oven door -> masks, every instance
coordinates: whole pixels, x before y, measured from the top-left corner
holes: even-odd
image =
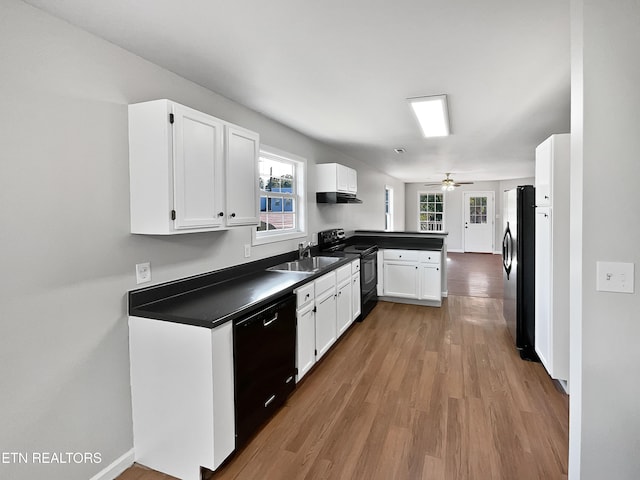
[[[366,293],[376,290],[377,284],[377,251],[374,251],[361,257],[361,291],[364,297]]]

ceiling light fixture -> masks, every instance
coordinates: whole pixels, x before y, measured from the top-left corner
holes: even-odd
[[[412,108],[425,137],[432,137],[447,136],[450,134],[448,110],[447,103],[447,94],[442,95],[408,98],[407,100]]]
[[[455,182],[451,179],[448,178],[444,180],[443,179],[441,189],[444,191],[453,191],[455,187]]]

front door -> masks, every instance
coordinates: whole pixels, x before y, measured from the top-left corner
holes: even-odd
[[[464,192],[464,252],[491,253],[494,251],[494,192]]]

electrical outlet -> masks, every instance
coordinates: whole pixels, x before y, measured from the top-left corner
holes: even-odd
[[[146,283],[151,281],[151,271],[150,262],[145,262],[147,263],[136,264],[136,283],[139,284]]]
[[[249,244],[245,244],[244,247],[244,256],[245,258],[249,258],[251,254],[251,245]]]

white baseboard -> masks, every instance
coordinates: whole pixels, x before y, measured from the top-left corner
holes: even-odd
[[[494,251],[493,254],[500,255],[502,255],[502,252],[500,251]]]
[[[442,297],[444,298],[448,297],[448,291],[445,291],[441,292]]]
[[[132,466],[135,459],[134,450],[133,448],[124,454],[91,478],[90,480],[113,480],[126,470],[128,468]]]

